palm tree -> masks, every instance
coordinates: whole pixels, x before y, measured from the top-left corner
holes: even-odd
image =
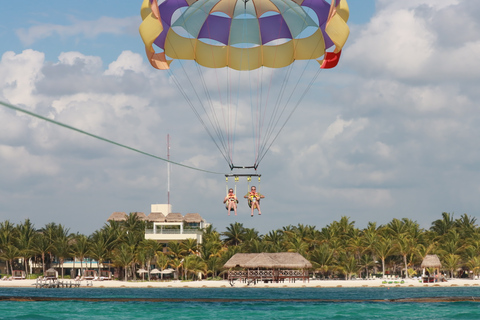
[[[469,217],[467,214],[463,214],[460,218],[455,220],[455,226],[458,231],[463,239],[469,238],[473,236],[477,227],[476,221],[477,219],[473,217]]]
[[[444,268],[450,271],[450,277],[453,278],[455,270],[457,269],[460,263],[460,259],[461,260],[459,255],[451,254],[449,254],[444,257],[443,258],[442,264]]]
[[[0,223],[0,249],[5,248],[9,245],[13,245],[13,240],[15,237],[15,226],[8,220],[5,221]]]
[[[451,216],[450,213],[443,212],[442,215],[442,219],[435,220],[432,224],[430,230],[434,232],[439,236],[441,236],[447,233],[455,226],[455,222],[453,218],[453,213]]]
[[[4,246],[2,250],[0,252],[0,259],[6,261],[7,273],[8,274],[12,274],[13,276],[13,260],[20,257],[21,255],[20,250],[13,245],[11,244],[7,244],[9,245]]]
[[[32,248],[34,253],[37,254],[41,255],[42,261],[42,266],[43,274],[45,274],[45,258],[46,254],[50,252],[52,249],[52,244],[49,238],[47,237],[42,233],[38,233],[35,237],[33,244],[33,248]]]
[[[127,273],[128,271],[128,267],[134,262],[135,256],[134,249],[133,247],[126,244],[127,243],[122,243],[119,247],[113,250],[113,257],[112,261],[115,266],[119,267],[124,268],[124,281],[128,281],[128,277]]]
[[[353,254],[349,253],[342,253],[340,257],[338,262],[338,266],[341,271],[345,274],[345,280],[350,280],[353,275],[358,273],[361,268],[357,262]]]
[[[296,252],[302,255],[302,256],[306,256],[306,253],[308,249],[308,244],[299,236],[291,236],[293,237],[288,237],[286,241],[286,247],[288,252]]]
[[[284,239],[284,234],[282,230],[278,229],[278,230],[271,231],[265,235],[263,239],[266,244],[268,253],[269,252],[282,252],[286,250],[283,245]]]
[[[371,267],[375,266],[376,264],[374,260],[370,254],[363,254],[360,259],[360,260],[359,264],[363,267],[361,268],[365,268],[365,277],[368,278],[370,273],[369,271]]]
[[[158,251],[157,250],[156,259],[156,263],[157,265],[160,269],[162,271],[168,267],[170,259],[169,259],[167,255],[162,252]],[[163,274],[162,272],[161,277],[163,280]]]
[[[229,224],[231,225],[226,227],[227,231],[223,232],[221,235],[225,237],[224,241],[226,245],[231,245],[236,246],[243,242],[245,238],[246,231],[242,223],[235,222],[234,224]]]
[[[393,244],[392,238],[380,236],[379,241],[374,244],[373,249],[377,257],[381,259],[382,263],[382,272],[383,278],[385,275],[385,261],[387,257],[388,257],[394,252],[395,248]]]
[[[405,277],[408,278],[409,276],[407,271],[408,269],[407,260],[407,256],[412,253],[413,253],[416,248],[415,249],[415,244],[413,240],[409,235],[405,233],[401,233],[395,238],[394,245],[395,245],[398,252],[402,256],[404,264]]]
[[[63,264],[65,259],[68,258],[72,257],[73,252],[71,244],[71,239],[67,237],[60,237],[62,238],[58,238],[54,245],[54,251],[56,256],[59,260],[61,271],[61,276],[63,279],[64,275],[64,271]]]
[[[205,263],[201,260],[201,258],[193,254],[186,256],[184,260],[183,265],[186,280],[188,277],[189,272],[193,275],[192,279],[200,272],[204,271],[205,267]]]
[[[99,276],[102,263],[107,260],[108,254],[108,240],[104,237],[100,235],[96,236],[92,236],[89,240],[89,254],[91,258],[96,260],[97,262],[97,266]]]
[[[480,273],[480,257],[474,257],[467,261],[466,266],[472,271],[473,271],[474,276],[478,276]]]
[[[80,268],[82,276],[84,274],[83,263],[85,259],[88,255],[90,251],[90,244],[89,240],[86,236],[81,234],[77,234],[74,238],[73,243],[73,248],[72,248],[74,259],[77,258],[80,260],[81,264],[81,268]]]
[[[28,263],[27,263],[34,254],[33,251],[33,242],[35,238],[36,232],[33,225],[29,219],[25,219],[24,223],[22,223],[16,226],[17,232],[16,245],[19,250],[23,260],[24,264],[24,270],[27,276],[28,274],[28,269],[27,267]]]
[[[325,279],[326,274],[329,270],[334,264],[334,250],[331,249],[328,244],[323,244],[318,247],[312,252],[310,254],[309,259],[316,271],[320,271]]]

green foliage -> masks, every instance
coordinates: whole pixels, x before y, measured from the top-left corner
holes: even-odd
[[[124,222],[110,221],[91,235],[69,234],[69,229],[60,224],[50,223],[38,230],[28,219],[16,226],[8,220],[0,223],[0,258],[8,268],[8,274],[14,269],[28,271],[24,262],[33,259],[42,264],[44,269],[54,261],[62,263],[64,259],[75,257],[80,263],[79,267],[83,269],[87,267],[86,259],[94,259],[100,263],[107,261],[123,270],[123,278],[141,268],[148,268],[152,265],[160,269],[174,268],[177,276],[186,279],[195,279],[199,273],[204,277],[217,278],[224,272],[223,266],[235,253],[264,252],[299,252],[311,262],[316,273],[325,278],[342,274],[348,278],[356,274],[363,277],[388,273],[403,274],[410,277],[421,273],[420,263],[427,254],[437,254],[443,265],[442,271],[454,276],[458,268],[470,269],[475,275],[480,274],[480,232],[475,219],[465,214],[456,219],[453,214],[443,212],[438,220],[433,221],[429,229],[421,229],[417,222],[407,219],[394,219],[384,226],[370,221],[364,229],[355,228],[355,222],[345,216],[320,228],[303,224],[293,225],[270,231],[263,235],[253,228],[247,228],[241,223],[235,222],[226,227],[225,231],[219,232],[210,225],[203,231],[203,242],[200,244],[193,240],[169,243],[166,248],[151,240],[145,240],[145,222],[138,218],[137,213],[130,213]]]

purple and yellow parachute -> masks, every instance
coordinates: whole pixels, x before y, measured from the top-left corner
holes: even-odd
[[[237,70],[252,70],[260,67],[281,68],[289,65],[296,60],[318,59],[322,68],[331,68],[335,66],[349,34],[349,29],[346,23],[349,16],[347,0],[333,0],[329,3],[323,0],[166,0],[158,5],[157,0],[144,0],[141,10],[143,21],[140,27],[140,33],[146,48],[147,55],[153,67],[160,69],[168,69],[170,62],[174,59],[194,60],[200,65],[211,68],[220,68],[227,67]],[[156,54],[153,45],[154,44],[162,50]],[[334,47],[333,51],[326,51]]]
[[[239,157],[242,162],[251,161],[255,170],[297,107],[301,103],[322,69],[334,68],[337,64],[343,47],[349,35],[347,23],[349,12],[346,0],[266,0],[162,0],[144,0],[141,10],[143,21],[140,26],[140,33],[145,45],[148,61],[157,69],[167,70],[169,81],[174,83],[233,170]],[[241,143],[235,152],[234,141],[240,139],[244,142],[248,132],[252,135],[252,142]],[[253,159],[242,159],[248,152],[253,145]],[[170,65],[173,60],[177,61],[170,70]]]

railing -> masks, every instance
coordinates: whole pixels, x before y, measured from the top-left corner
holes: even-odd
[[[202,230],[194,229],[183,229],[183,231],[182,233],[180,229],[155,229],[157,230],[151,229],[146,229],[145,232],[145,234],[193,234],[200,235],[204,232]]]

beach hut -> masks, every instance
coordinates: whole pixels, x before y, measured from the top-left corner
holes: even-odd
[[[437,255],[426,255],[422,262],[421,267],[422,269],[423,267],[423,272],[422,276],[423,282],[434,282],[435,280],[435,275],[431,275],[426,276],[425,271],[426,268],[434,268],[436,269],[435,274],[439,275],[439,270],[442,266],[440,260]]]
[[[106,220],[109,221],[125,221],[127,220],[127,216],[125,212],[115,212],[110,215],[110,217]]]
[[[58,276],[58,271],[53,268],[49,268],[51,269],[46,270],[45,274],[45,278],[53,280],[57,280]]]
[[[284,252],[282,253],[238,253],[233,256],[225,263],[224,268],[230,269],[228,273],[228,278],[231,284],[236,280],[244,281],[250,284],[259,281],[284,282],[284,280],[294,281],[301,278],[304,282],[309,279],[308,273],[308,269],[312,268],[312,264],[299,253]],[[240,268],[244,270],[237,270]]]
[[[25,271],[19,270],[13,270],[12,275],[12,279],[17,280],[22,280],[26,278],[26,276]]]

